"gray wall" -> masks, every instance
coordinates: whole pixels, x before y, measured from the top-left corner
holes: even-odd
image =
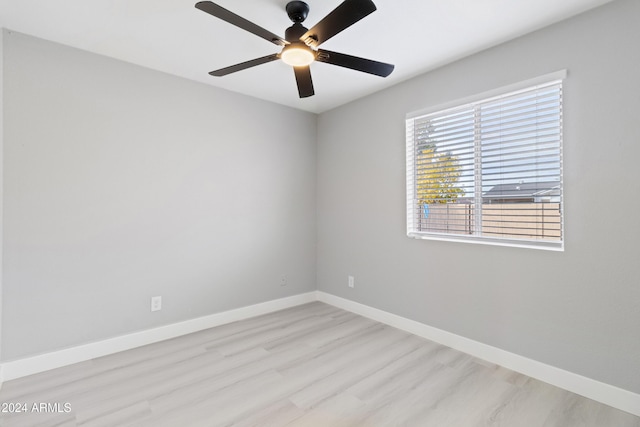
[[[640,1],[621,0],[465,59],[319,116],[318,128],[318,289],[384,310],[601,381],[640,393],[640,250],[638,159],[640,155],[640,48]],[[569,74],[565,84],[564,158],[566,246],[563,252],[408,239],[405,234],[405,114],[566,68]],[[355,275],[355,289],[347,288],[348,274]]]
[[[3,178],[4,174],[3,169],[3,158],[4,146],[3,142],[4,138],[3,121],[4,116],[3,112],[4,96],[4,81],[3,77],[4,65],[4,45],[3,41],[4,37],[4,32],[0,27],[0,218],[4,217],[3,216]],[[3,268],[2,258],[3,258],[2,252],[3,248],[2,242],[3,228],[3,221],[0,219],[0,356],[2,353],[2,301],[3,276],[2,272]],[[0,366],[0,385],[3,379],[2,376],[2,369]]]
[[[4,291],[2,360],[7,361],[308,291],[315,290],[316,116],[203,85],[24,35],[8,32],[4,34],[5,71],[4,76]],[[150,313],[150,297],[163,296],[163,311]],[[288,286],[280,287],[280,275],[288,275]]]

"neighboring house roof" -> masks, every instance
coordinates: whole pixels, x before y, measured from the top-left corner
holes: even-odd
[[[556,181],[550,182],[536,182],[520,183],[500,184],[495,186],[483,194],[483,198],[494,199],[521,199],[548,196],[559,195],[560,183]]]

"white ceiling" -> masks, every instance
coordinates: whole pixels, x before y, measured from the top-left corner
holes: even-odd
[[[392,85],[460,58],[567,18],[612,0],[374,0],[378,10],[322,45],[326,49],[395,64],[395,71],[386,79],[323,63],[314,63],[311,67],[316,96],[299,100],[293,70],[278,60],[223,77],[210,77],[209,71],[280,51],[277,46],[196,9],[192,0],[0,0],[0,26],[13,30],[237,92],[304,110],[319,113]],[[284,9],[288,0],[214,0],[220,5],[276,34],[284,36],[284,29],[291,25]],[[306,0],[311,9],[305,25],[310,28],[343,0]]]

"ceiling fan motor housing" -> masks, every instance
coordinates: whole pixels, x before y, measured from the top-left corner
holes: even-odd
[[[285,30],[285,38],[288,42],[293,43],[300,42],[301,35],[302,36],[309,30],[300,23],[295,23]]]

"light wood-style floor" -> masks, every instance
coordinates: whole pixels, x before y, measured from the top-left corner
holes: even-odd
[[[396,329],[322,303],[305,305],[207,330],[182,337],[5,383],[0,393],[0,402],[27,404],[27,413],[0,413],[0,425],[4,427],[29,426],[133,426],[137,427],[248,426],[338,426],[403,426],[466,427],[489,426],[530,427],[640,427],[639,418]],[[45,412],[32,412],[34,403]]]

